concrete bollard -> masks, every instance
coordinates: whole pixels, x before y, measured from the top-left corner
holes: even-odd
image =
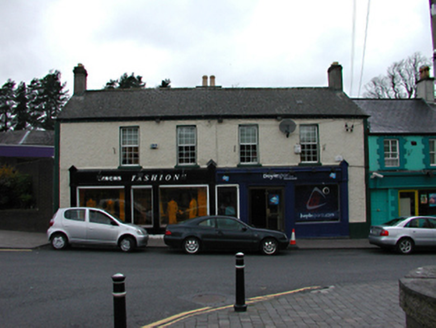
[[[122,273],[118,273],[112,276],[113,284],[113,293],[114,315],[114,328],[123,328],[127,327],[126,320],[126,300],[125,281],[125,277]]]
[[[244,260],[244,254],[240,252],[236,254],[236,301],[234,306],[234,310],[237,312],[245,312],[247,308],[247,306],[245,303],[245,286],[244,271],[245,267]]]

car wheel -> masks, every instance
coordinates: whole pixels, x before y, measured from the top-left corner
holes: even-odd
[[[266,255],[273,255],[277,253],[278,251],[278,244],[276,240],[272,238],[266,238],[268,239],[264,239],[261,243],[261,252]]]
[[[65,234],[61,233],[55,233],[51,238],[51,244],[54,249],[58,250],[62,250],[67,248],[68,244],[68,240]]]
[[[185,252],[189,254],[195,254],[199,252],[200,250],[200,242],[197,238],[193,237],[186,238],[183,244]]]
[[[122,238],[119,243],[119,245],[120,249],[124,252],[130,252],[134,250],[136,246],[136,242],[135,242],[134,238],[133,238],[129,236],[125,236],[127,237],[122,237]]]
[[[400,240],[399,240],[396,246],[398,252],[402,254],[408,254],[412,253],[414,246],[414,245],[413,241],[409,238],[404,238]]]

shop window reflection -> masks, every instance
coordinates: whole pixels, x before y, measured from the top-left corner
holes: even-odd
[[[220,186],[217,188],[218,194],[218,215],[222,215],[235,217],[239,217],[237,211],[238,206],[237,190],[236,186]]]
[[[145,226],[153,226],[153,220],[152,197],[152,188],[133,188],[132,191],[132,203],[133,223],[138,225]]]
[[[160,221],[160,225],[164,226],[167,224],[174,224],[191,219],[196,217],[208,215],[207,188],[206,186],[200,186],[198,187],[161,187],[159,191]]]
[[[79,188],[79,206],[100,208],[108,212],[123,221],[125,221],[125,196],[124,189],[114,188]]]

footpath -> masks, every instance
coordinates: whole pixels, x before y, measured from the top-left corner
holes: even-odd
[[[149,324],[143,327],[196,327],[200,328],[213,327],[244,327],[364,327],[405,327],[405,315],[399,304],[399,290],[398,281],[381,282],[346,285],[322,286],[310,286],[297,290],[289,291],[277,294],[246,299],[247,308],[245,312],[235,312],[233,304],[225,306],[200,308],[196,310],[180,314]],[[0,230],[0,251],[9,251],[32,250],[49,244],[45,233],[37,233],[8,231]],[[296,251],[310,249],[364,249],[377,248],[368,243],[367,239],[298,239]],[[162,235],[151,235],[148,247],[166,247],[163,242]]]

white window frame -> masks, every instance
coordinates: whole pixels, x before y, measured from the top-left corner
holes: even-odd
[[[181,166],[192,165],[197,164],[197,129],[195,125],[188,125],[184,126],[177,126],[177,165]],[[193,133],[193,135],[186,136],[182,133]],[[190,150],[193,146],[194,151]]]
[[[430,139],[429,142],[429,150],[430,166],[436,166],[436,139]]]
[[[257,125],[239,125],[239,160],[240,164],[245,165],[252,165],[259,164],[259,151],[258,136],[259,130]],[[255,129],[254,136],[255,140],[247,140],[248,134],[244,133],[248,130],[246,129]],[[252,136],[250,133],[250,139]],[[247,148],[248,150],[244,149]]]
[[[399,140],[397,139],[384,139],[383,145],[384,159],[384,166],[387,167],[399,167],[400,163],[399,158]]]
[[[139,166],[139,126],[130,126],[128,127],[120,127],[120,166]],[[136,140],[133,138],[130,138],[136,133]],[[128,133],[128,132],[133,133],[131,134],[125,134],[125,132]]]
[[[319,143],[318,130],[318,126],[314,124],[306,124],[304,125],[300,125],[299,132],[301,150],[300,155],[300,159],[301,163],[319,163]]]

